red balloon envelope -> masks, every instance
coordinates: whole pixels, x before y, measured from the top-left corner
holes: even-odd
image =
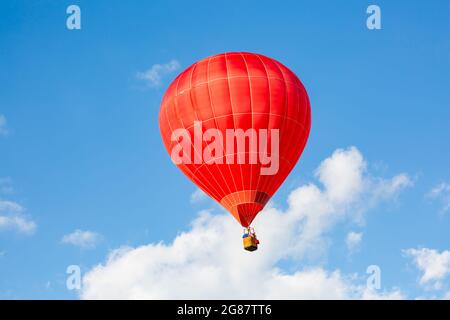
[[[162,101],[159,117],[159,126],[165,146],[173,160],[174,151],[186,161],[174,161],[177,165],[195,184],[229,211],[243,227],[248,227],[286,178],[295,165],[304,150],[310,130],[311,116],[309,99],[306,90],[296,75],[280,62],[262,55],[243,52],[232,52],[215,55],[198,61],[179,74],[166,91]],[[237,137],[239,131],[249,134],[244,135],[245,149],[240,143]],[[181,142],[188,144],[189,150],[179,148]],[[231,143],[225,139],[232,137],[236,139]],[[190,137],[180,133],[179,129],[184,130]],[[211,157],[205,160],[204,154],[209,153]],[[250,142],[251,138],[255,138],[254,143]],[[258,138],[266,143],[257,142]],[[268,163],[267,158],[272,162],[277,164]],[[210,147],[213,142],[216,148]],[[261,157],[266,149],[265,157]],[[272,165],[272,170],[267,169]]]

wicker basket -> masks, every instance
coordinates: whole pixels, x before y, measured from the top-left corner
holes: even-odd
[[[252,236],[248,236],[244,238],[243,237],[243,241],[244,249],[248,251],[253,251],[257,250],[258,246],[256,238]]]

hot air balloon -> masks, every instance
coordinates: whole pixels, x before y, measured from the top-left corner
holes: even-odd
[[[264,207],[286,178],[296,164],[304,149],[309,135],[311,122],[311,113],[308,95],[302,83],[294,73],[280,62],[260,54],[241,52],[229,52],[208,57],[195,63],[179,74],[169,86],[163,97],[159,115],[160,132],[165,146],[173,161],[189,179],[231,213],[236,220],[245,228],[244,241],[244,248],[250,251],[255,250],[258,244],[254,230],[250,225],[256,216]]]

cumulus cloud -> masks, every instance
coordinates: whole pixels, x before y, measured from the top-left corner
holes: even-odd
[[[347,247],[350,252],[353,252],[358,249],[362,240],[363,234],[362,232],[356,232],[352,231],[348,233],[346,237],[346,243]]]
[[[85,231],[78,229],[73,232],[69,234],[63,236],[63,237],[61,241],[62,243],[77,246],[84,249],[90,249],[95,248],[95,247],[101,239],[102,237],[98,233],[91,231]]]
[[[8,177],[4,178],[0,178],[0,227],[0,231],[5,230],[14,230],[18,232],[26,234],[30,234],[34,233],[37,227],[36,223],[27,215],[25,213],[26,209],[16,202],[2,199],[1,196],[4,195],[13,193],[12,180]]]
[[[146,82],[149,87],[157,87],[161,85],[162,79],[164,76],[169,74],[179,69],[181,64],[176,60],[172,60],[165,64],[154,64],[148,69],[142,72],[137,72],[137,78]]]
[[[4,136],[8,134],[7,124],[6,119],[4,115],[0,114],[0,136]]]
[[[390,179],[373,178],[367,173],[365,159],[355,147],[337,150],[319,166],[315,173],[320,184],[309,183],[293,190],[288,198],[288,207],[285,211],[270,205],[255,220],[261,242],[260,250],[250,253],[242,250],[241,227],[227,214],[214,214],[210,211],[202,211],[192,222],[191,229],[180,234],[170,243],[153,243],[135,248],[129,247],[118,248],[111,253],[105,263],[95,266],[83,278],[82,298],[91,299],[102,298],[171,299],[184,298],[197,299],[208,298],[247,298],[326,299],[400,297],[400,291],[370,292],[351,275],[342,274],[339,270],[328,271],[319,266],[308,267],[307,260],[325,254],[330,241],[327,237],[328,232],[339,222],[360,220],[364,213],[380,201],[396,196],[400,190],[410,184],[407,175],[397,176]],[[295,271],[282,269],[278,263],[282,261],[302,262],[303,267]]]
[[[442,282],[450,273],[450,251],[445,250],[441,252],[434,249],[424,248],[412,248],[404,250],[405,255],[411,257],[415,265],[422,273],[422,274],[418,282],[422,285],[431,285],[432,288],[436,289],[440,289],[442,286]]]
[[[294,251],[299,254],[308,253],[321,253],[326,249],[327,245],[323,235],[339,222],[344,221],[350,221],[358,223],[364,223],[364,214],[382,201],[395,198],[401,190],[412,185],[411,179],[405,174],[400,174],[388,179],[370,176],[366,171],[367,165],[362,155],[355,147],[344,149],[338,149],[330,157],[323,161],[314,174],[325,187],[321,188],[315,184],[309,184],[298,188],[291,193],[288,200],[294,221],[287,221],[291,229],[299,225],[295,233],[295,240],[296,244]]]
[[[444,213],[450,210],[450,184],[444,182],[434,187],[428,194],[428,198],[439,200],[442,204],[441,212]]]
[[[11,229],[15,230],[19,232],[27,234],[33,234],[37,227],[36,223],[24,214],[25,210],[22,206],[17,203],[12,201],[0,200],[0,230]]]

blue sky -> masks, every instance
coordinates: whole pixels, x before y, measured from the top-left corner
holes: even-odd
[[[80,265],[84,274],[105,260],[110,252],[122,246],[138,247],[160,242],[169,243],[183,231],[188,231],[199,210],[210,209],[220,215],[220,208],[206,199],[191,203],[191,194],[197,190],[171,162],[161,141],[157,120],[161,98],[172,78],[195,61],[210,55],[227,51],[250,51],[273,57],[291,68],[303,82],[309,94],[312,108],[312,128],[307,147],[299,163],[273,199],[274,207],[288,211],[287,198],[295,189],[312,182],[320,186],[315,169],[337,149],[355,146],[367,164],[366,176],[376,183],[404,174],[408,181],[399,192],[365,210],[363,222],[345,218],[328,229],[323,240],[328,243],[326,252],[318,258],[282,259],[276,265],[287,272],[317,267],[365,277],[366,267],[375,263],[382,269],[382,289],[399,288],[405,297],[441,297],[450,291],[448,274],[420,283],[426,269],[418,267],[418,255],[403,251],[412,248],[436,250],[442,267],[450,269],[446,253],[450,248],[450,210],[446,210],[450,195],[450,129],[450,8],[447,1],[375,1],[381,8],[382,30],[366,29],[368,1],[246,1],[236,5],[212,1],[173,1],[167,2],[117,1],[1,1],[0,9],[0,120],[0,186],[1,215],[10,222],[0,226],[0,298],[79,298],[79,292],[66,290],[66,267],[72,264]],[[177,70],[161,74],[161,82],[153,86],[136,76],[158,64],[163,65],[175,60],[180,66]],[[81,7],[82,30],[67,30],[65,10],[72,3]],[[78,229],[95,233],[93,244],[85,247],[61,239]],[[350,252],[344,239],[351,231],[363,234],[357,252]],[[240,237],[240,228],[236,226],[236,238]],[[256,222],[263,221],[263,213]]]

